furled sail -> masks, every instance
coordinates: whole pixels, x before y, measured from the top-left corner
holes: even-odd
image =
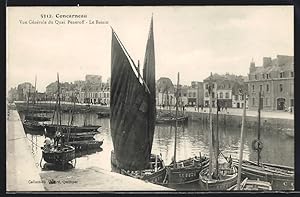
[[[114,31],[112,31],[111,62],[111,97],[110,101],[111,115],[111,134],[114,148],[115,162],[118,167],[129,170],[140,170],[148,167],[150,158],[154,132],[154,124],[153,113],[155,113],[155,100],[153,105],[153,93],[155,98],[155,91],[149,88],[132,60]],[[145,70],[145,75],[150,87],[155,89],[155,76],[148,73],[156,70],[149,67],[154,67],[154,60],[150,60],[154,55],[154,51],[152,51],[153,55],[148,55],[146,51],[146,58],[144,66]],[[154,48],[150,45],[150,50]]]

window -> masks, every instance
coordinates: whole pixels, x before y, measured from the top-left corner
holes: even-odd
[[[266,91],[269,92],[269,84],[266,84]]]
[[[254,93],[255,89],[255,86],[253,84],[252,86],[252,90]]]
[[[188,95],[185,93],[182,95],[185,97]]]
[[[229,93],[227,91],[225,94],[225,98],[229,98]]]
[[[294,72],[291,72],[291,77],[294,77]]]
[[[212,84],[212,88],[213,90],[215,86],[214,85],[216,84]]]
[[[190,91],[189,96],[190,97],[192,97],[192,93]]]
[[[265,74],[262,74],[262,78],[265,79]]]
[[[223,92],[220,92],[220,98],[223,99]]]
[[[269,99],[267,98],[265,98],[265,105],[268,106],[269,105],[268,102],[269,104]]]
[[[284,91],[283,90],[283,84],[280,84],[279,87],[280,92]]]
[[[280,78],[283,78],[284,76],[282,71],[280,74]]]
[[[266,74],[266,78],[269,79],[269,74]]]
[[[291,99],[291,107],[294,107],[294,99]]]
[[[107,93],[107,97],[109,97],[109,93]]]
[[[205,92],[205,97],[209,97],[209,96],[208,92]]]
[[[260,85],[260,92],[262,92],[262,85]]]
[[[209,85],[207,84],[205,84],[205,88],[208,89]]]
[[[212,92],[212,98],[216,97],[215,96],[214,92]]]
[[[196,97],[196,93],[194,91],[193,93],[193,97]]]
[[[255,75],[255,80],[257,80],[257,75]]]
[[[228,88],[231,88],[231,84],[228,84]]]
[[[252,98],[252,104],[254,107],[255,103],[255,98]]]

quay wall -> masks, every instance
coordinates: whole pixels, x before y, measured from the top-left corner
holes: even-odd
[[[294,120],[292,119],[275,118],[267,117],[261,117],[261,129],[268,131],[277,131],[294,130]],[[236,115],[221,113],[219,113],[218,120],[218,125],[222,127],[235,128],[233,127],[239,128],[241,127],[242,117],[241,115]],[[196,121],[200,122],[205,125],[209,125],[209,113],[186,111],[185,113],[189,118],[189,120]],[[257,128],[258,118],[255,116],[247,116],[246,114],[245,123],[245,127],[248,128]],[[216,114],[213,114],[213,125],[215,125],[217,118]],[[162,110],[167,113],[168,111],[166,110]]]
[[[277,118],[267,117],[261,117],[261,129],[272,130],[274,129],[279,130],[294,130],[294,120],[292,119]],[[241,115],[237,115],[221,113],[219,115],[219,126],[237,127],[241,127],[241,121],[242,117]],[[209,114],[207,113],[191,111],[186,111],[185,113],[189,118],[190,120],[199,121],[203,122],[203,124],[209,124]],[[31,104],[29,107],[30,111],[39,110],[55,110],[55,103],[39,103],[34,105]],[[257,127],[257,116],[246,116],[245,127],[250,128]],[[90,105],[90,110],[88,111],[94,113],[101,112],[109,112],[110,108],[107,106],[94,105]],[[67,112],[74,107],[72,103],[61,103],[61,111]],[[80,113],[86,112],[88,106],[81,104],[76,104],[75,112]],[[27,105],[24,101],[23,103],[16,103],[17,108],[19,112],[27,110]],[[216,120],[216,114],[213,114],[213,119],[215,123]],[[161,110],[165,112],[168,112],[168,110]]]
[[[96,113],[97,112],[109,112],[110,110],[110,108],[106,106],[94,105],[90,105],[90,107],[88,111],[88,106],[84,104],[75,104],[75,112],[79,113],[83,113],[87,111]],[[43,103],[31,104],[30,103],[28,107],[29,111],[35,111],[35,110],[43,112],[44,109],[45,113],[47,111],[51,111],[55,110],[55,103],[51,103],[47,102],[49,103]],[[61,110],[64,112],[68,112],[73,109],[73,103],[62,102],[60,106],[61,106]],[[17,102],[16,105],[17,109],[19,112],[23,112],[27,110],[27,103],[23,102]]]
[[[16,110],[9,110],[6,123],[7,123],[6,136],[6,191],[10,193],[21,191],[44,191],[44,187],[40,177],[38,168],[35,164],[33,156],[31,152],[30,144],[27,138],[20,119],[19,115]]]

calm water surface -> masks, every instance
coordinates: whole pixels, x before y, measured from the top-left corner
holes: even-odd
[[[177,160],[186,159],[186,158],[201,154],[209,155],[209,141],[208,136],[209,130],[206,125],[202,125],[200,121],[189,121],[187,125],[178,128],[177,147],[176,153],[177,155]],[[294,139],[286,136],[278,131],[261,131],[261,140],[263,141],[264,147],[261,153],[261,161],[271,163],[292,166],[294,166]],[[102,151],[80,157],[76,159],[76,168],[86,168],[95,166],[111,171],[110,157],[111,151],[113,148],[110,132],[110,118],[98,119],[96,114],[89,114],[88,124],[101,125],[100,133],[94,137],[98,140],[104,140],[102,147]],[[168,125],[157,125],[155,130],[152,153],[158,154],[161,153],[166,165],[169,164],[174,153],[174,137],[175,130],[174,126]],[[238,158],[238,154],[240,142],[240,128],[219,128],[220,140],[220,151],[226,156],[230,155],[234,158]],[[251,142],[257,137],[256,128],[245,130],[244,147],[244,151],[243,158],[248,160],[257,161],[257,153],[251,149]],[[32,152],[38,165],[41,158],[41,150],[35,145],[43,146],[43,144],[45,137],[43,136],[27,134],[27,136],[31,142],[32,146]],[[84,114],[75,114],[74,125],[83,125],[84,119]],[[63,123],[67,123],[69,115],[67,114],[62,114]],[[49,113],[48,117],[52,117]]]

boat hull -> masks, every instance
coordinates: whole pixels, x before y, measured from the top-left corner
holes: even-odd
[[[187,184],[199,181],[199,174],[202,169],[207,168],[209,164],[209,160],[207,158],[205,159],[194,163],[194,165],[185,166],[181,167],[173,168],[173,164],[172,164],[169,166],[167,166],[167,175],[168,185],[180,185]],[[189,159],[177,162],[177,166],[178,164],[179,163],[184,163],[182,164],[189,163],[190,163],[192,158],[190,159]]]
[[[156,124],[171,124],[176,122],[176,119],[172,118],[168,118],[170,117],[166,118],[157,118],[156,120]],[[179,117],[178,119],[177,117],[177,121],[180,125],[181,122],[181,124],[189,122],[188,121],[188,117]]]
[[[40,116],[34,116],[26,115],[25,118],[25,120],[42,121],[50,121],[51,119],[52,118]]]
[[[163,184],[164,181],[166,177],[166,168],[163,161],[164,160],[158,159],[158,163],[162,167],[155,172],[154,173],[153,168],[145,169],[146,170],[131,171],[120,168],[118,166],[116,162],[116,160],[114,152],[112,150],[111,155],[111,159],[112,171],[128,176],[139,179],[156,184]],[[150,161],[152,160],[152,164],[153,162],[153,157],[155,157],[152,153]],[[133,172],[137,172],[140,174],[138,175],[137,175]]]
[[[236,167],[233,167],[234,172],[232,175],[228,176],[226,176],[223,180],[223,178],[216,180],[217,179],[208,180],[208,178],[206,175],[208,169],[205,169],[200,172],[199,177],[199,184],[201,189],[209,191],[224,191],[236,184],[237,180],[237,176],[238,176]]]
[[[103,141],[87,140],[83,141],[75,141],[68,143],[75,148],[75,152],[84,151],[93,149],[97,149],[100,148],[100,147],[103,143]]]
[[[73,161],[71,160],[75,159],[75,148],[71,146],[66,146],[60,150],[48,151],[43,150],[42,152],[42,156],[44,160],[48,163],[50,163],[58,165],[64,165],[70,161]]]
[[[44,127],[43,125],[33,121],[25,121],[27,122],[23,122],[23,126],[26,132],[30,133],[32,132],[42,134],[44,134]]]
[[[256,180],[258,179],[262,181],[270,182],[273,190],[293,190],[294,188],[294,172],[293,168],[287,166],[283,166],[271,164],[263,163],[263,167],[259,166],[255,163],[250,161],[243,161],[242,168],[242,177],[244,178],[248,177],[250,179]],[[234,162],[235,165],[238,165],[237,162]],[[282,171],[279,174],[278,171]]]
[[[69,128],[71,129],[70,132],[72,133],[76,133],[93,132],[98,132],[98,128],[99,130],[100,126],[74,126],[62,125],[61,128],[62,130],[66,130],[66,132]],[[45,125],[46,130],[49,135],[50,133],[50,135],[55,133],[57,129],[58,126],[54,124],[52,125],[48,124],[50,125]]]
[[[272,187],[270,183],[265,181],[255,180],[249,180],[247,177],[240,185],[240,190],[243,191],[265,191],[272,190]],[[232,191],[237,190],[237,185],[235,185],[228,189],[228,191]]]

